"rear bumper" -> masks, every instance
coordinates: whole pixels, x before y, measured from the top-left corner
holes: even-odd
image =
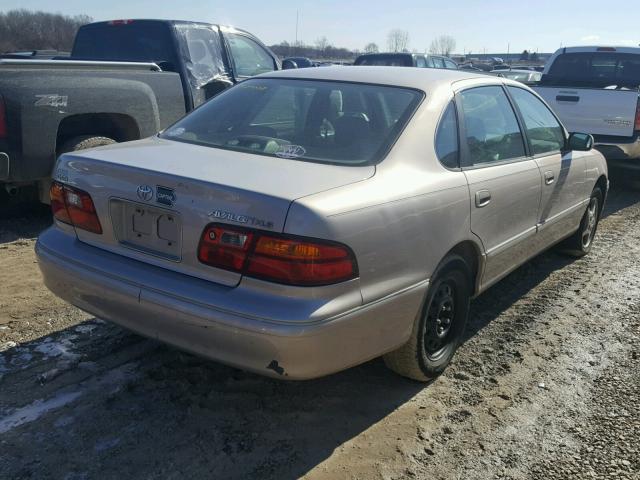
[[[616,162],[630,160],[636,160],[640,162],[640,134],[636,133],[632,138],[619,137],[595,136],[595,148],[599,150],[605,157],[608,161],[612,161]],[[640,169],[640,165],[621,163],[619,165],[627,166]]]
[[[98,317],[112,321],[140,334],[226,364],[276,378],[307,379],[326,375],[361,363],[398,347],[407,340],[428,285],[426,281],[385,298],[318,321],[301,318],[296,322],[249,317],[242,313],[242,305],[230,305],[229,298],[237,289],[224,287],[122,257],[82,243],[53,227],[41,235],[36,245],[36,253],[46,286],[59,297]],[[164,285],[175,285],[177,281],[181,285],[180,294],[158,287]],[[208,285],[206,298],[199,296],[204,284]],[[215,306],[217,297],[225,307]],[[250,301],[250,297],[244,297],[243,302]],[[183,293],[194,291],[193,295]]]

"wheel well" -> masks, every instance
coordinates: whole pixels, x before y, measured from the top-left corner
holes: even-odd
[[[135,120],[128,115],[112,113],[96,113],[94,114],[85,114],[73,115],[65,118],[59,125],[57,137],[57,149],[71,138],[83,135],[90,135],[103,136],[111,138],[118,142],[140,139],[140,130]]]
[[[605,175],[601,175],[598,179],[595,186],[600,188],[604,197],[607,193],[607,179]]]
[[[481,267],[482,255],[477,245],[471,241],[465,241],[458,244],[447,253],[452,254],[456,254],[462,257],[466,262],[471,270],[473,285],[473,294],[475,295],[478,291],[480,267]]]

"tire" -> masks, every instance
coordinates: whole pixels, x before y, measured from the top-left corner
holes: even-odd
[[[581,221],[578,229],[573,235],[563,242],[562,247],[563,251],[569,255],[576,257],[581,257],[589,253],[592,247],[594,238],[596,232],[603,206],[603,195],[600,188],[596,187],[592,192],[589,202]]]
[[[114,139],[108,137],[91,135],[84,136],[75,137],[63,143],[58,151],[58,155],[69,152],[82,150],[117,143]]]
[[[457,255],[450,254],[446,256],[434,273],[422,308],[414,323],[411,335],[407,343],[398,349],[384,355],[384,361],[387,367],[400,375],[423,382],[432,381],[440,375],[451,361],[460,343],[467,322],[472,286],[470,269],[464,259]]]

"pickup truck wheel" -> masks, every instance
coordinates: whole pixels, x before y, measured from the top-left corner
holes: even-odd
[[[577,231],[562,244],[563,251],[571,256],[580,257],[586,255],[592,248],[593,241],[601,214],[603,203],[603,196],[599,187],[595,187],[593,191],[579,227]]]
[[[102,136],[87,135],[85,136],[81,136],[75,137],[63,143],[58,152],[59,154],[91,148],[108,145],[116,143],[114,139]]]
[[[418,381],[427,382],[433,380],[442,373],[450,362],[460,342],[467,322],[471,292],[471,272],[463,258],[457,255],[447,255],[433,275],[421,312],[414,322],[411,336],[406,344],[396,350],[384,355],[384,361],[388,368],[401,375]]]

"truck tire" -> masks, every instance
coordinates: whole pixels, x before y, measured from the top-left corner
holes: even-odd
[[[63,143],[58,151],[58,155],[69,152],[82,150],[116,143],[115,140],[108,137],[91,135],[81,136],[75,137]]]
[[[396,350],[384,355],[383,359],[387,367],[400,375],[423,382],[430,382],[442,373],[450,362],[461,341],[468,317],[471,292],[471,272],[463,257],[451,254],[446,256],[434,273],[422,308],[414,323],[411,335],[407,343]]]
[[[576,257],[581,257],[587,254],[591,250],[594,238],[602,211],[603,203],[603,195],[600,188],[596,187],[592,192],[590,199],[577,231],[570,237],[561,244],[561,248],[566,254]]]

